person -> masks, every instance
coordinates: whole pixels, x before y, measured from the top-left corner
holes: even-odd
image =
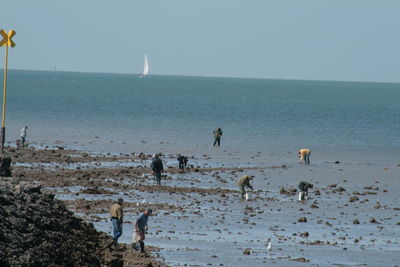
[[[214,141],[213,146],[216,146],[217,143],[218,147],[220,146],[220,140],[222,136],[222,129],[220,128],[218,128],[213,131],[214,137]]]
[[[138,241],[140,245],[140,251],[141,253],[145,253],[145,248],[144,250],[145,245],[144,243],[145,237],[145,233],[148,229],[148,218],[152,213],[152,209],[148,208],[143,213],[136,221],[134,227],[134,233],[132,239],[132,245],[133,249],[138,250],[137,243]]]
[[[246,195],[245,187],[247,187],[253,190],[253,188],[251,184],[250,185],[250,180],[251,180],[255,177],[252,175],[244,175],[246,176],[242,176],[237,182],[238,187],[239,186],[241,193],[241,198],[242,200],[245,199],[245,193]]]
[[[156,178],[157,185],[161,185],[161,174],[163,171],[163,164],[161,160],[157,154],[154,154],[152,158],[153,158],[151,164],[152,171]]]
[[[28,126],[26,126],[22,128],[21,131],[20,138],[21,136],[21,141],[20,145],[23,147],[25,146],[25,142],[27,133],[27,130]]]
[[[308,196],[308,190],[309,188],[313,188],[313,184],[310,183],[305,181],[301,181],[300,183],[299,181],[298,188],[300,189],[299,196],[299,201],[305,200],[306,196]]]
[[[311,150],[309,149],[301,149],[298,151],[299,161],[304,161],[305,165],[310,165],[310,158]]]
[[[184,170],[187,164],[188,160],[185,156],[179,155],[177,159],[179,162],[179,168],[181,171],[185,171]]]
[[[112,205],[110,211],[110,217],[112,222],[113,230],[113,235],[114,245],[118,244],[118,238],[122,235],[123,215],[123,211],[122,207],[123,203],[123,199],[122,198],[118,198],[117,202]]]

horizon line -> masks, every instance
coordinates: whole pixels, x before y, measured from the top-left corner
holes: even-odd
[[[294,81],[308,81],[313,82],[311,81],[320,82],[341,82],[364,83],[378,83],[395,84],[399,84],[400,81],[368,81],[346,80],[333,80],[325,79],[327,80],[321,79],[304,79],[292,78],[294,79],[283,78],[247,77],[222,76],[197,75],[189,75],[167,74],[150,74],[147,76],[161,76],[182,77],[203,78],[207,78],[230,79],[242,79],[265,80],[271,80]],[[128,75],[139,76],[140,73],[135,73],[113,72],[108,72],[86,71],[82,71],[60,70],[48,70],[16,69],[8,69],[8,71],[22,71],[45,72],[58,72],[77,73],[100,74]],[[4,70],[4,68],[0,68],[0,70]]]

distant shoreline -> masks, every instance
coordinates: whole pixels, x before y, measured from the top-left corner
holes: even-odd
[[[386,81],[367,81],[345,80],[333,80],[325,79],[327,80],[304,79],[297,79],[277,78],[245,77],[233,77],[225,76],[227,77],[217,76],[188,75],[170,74],[152,74],[146,78],[157,77],[171,77],[198,78],[202,78],[206,79],[210,78],[215,79],[227,79],[250,80],[259,80],[282,81],[305,82],[319,82],[342,83],[352,83],[361,84],[365,83],[388,84],[392,84],[396,85],[400,84],[400,82],[396,82],[394,81],[390,82]],[[66,70],[40,70],[18,69],[8,69],[9,73],[16,72],[33,72],[56,73],[65,73],[95,75],[116,75],[138,77],[140,73],[122,73],[114,72],[116,73],[104,72],[78,71]]]

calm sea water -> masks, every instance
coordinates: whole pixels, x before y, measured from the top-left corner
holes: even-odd
[[[156,151],[164,148],[170,152],[205,151],[212,148],[212,130],[220,126],[223,130],[222,148],[226,151],[255,152],[281,151],[286,152],[309,146],[314,151],[342,151],[389,155],[400,155],[400,84],[378,83],[245,79],[167,76],[151,76],[140,78],[134,75],[23,71],[10,71],[8,78],[7,112],[6,125],[8,142],[18,139],[20,128],[28,124],[28,140],[50,144],[58,141],[99,151],[130,152],[141,150]]]

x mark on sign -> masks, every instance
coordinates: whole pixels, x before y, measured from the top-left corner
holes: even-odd
[[[9,46],[14,47],[15,45],[15,44],[12,39],[12,37],[17,33],[13,30],[10,30],[8,34],[2,29],[0,29],[0,35],[4,38],[0,41],[0,45],[1,47],[5,46]]]

